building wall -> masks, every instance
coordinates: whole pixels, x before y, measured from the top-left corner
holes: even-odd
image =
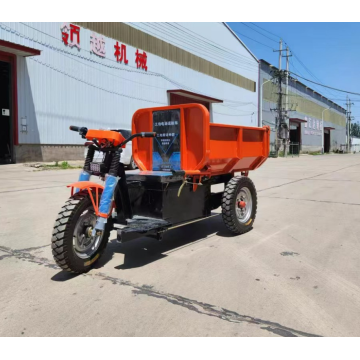
[[[90,29],[80,28],[80,49],[65,46],[61,39],[60,23],[1,23],[0,28],[0,39],[41,50],[41,55],[32,57],[17,57],[17,69],[19,142],[23,150],[17,150],[19,162],[27,151],[25,145],[38,146],[34,153],[49,154],[49,146],[58,157],[62,156],[61,145],[79,145],[84,142],[77,134],[68,130],[70,125],[85,126],[91,128],[130,128],[133,113],[140,108],[168,105],[167,89],[182,89],[224,100],[223,104],[211,104],[212,121],[220,123],[257,126],[258,122],[258,62],[222,23],[212,23],[193,25],[187,25],[190,36],[177,37],[165,37],[164,33],[154,32],[162,41],[173,41],[177,46],[255,82],[253,92],[244,88],[208,75],[153,54],[147,50],[147,61],[148,71],[136,68],[135,59],[136,48],[126,43],[128,65],[116,62],[114,51],[115,40],[105,36],[106,50],[106,58],[101,58],[90,51]],[[213,53],[209,50],[216,45],[230,50]],[[27,123],[27,131],[22,132],[22,123]],[[142,31],[150,31],[147,26],[142,25]],[[199,41],[206,37],[209,44]],[[80,154],[79,150],[74,151],[73,156]]]
[[[335,149],[346,143],[346,120],[345,111],[343,108],[317,93],[296,81],[289,81],[289,106],[293,111],[290,112],[290,118],[296,118],[304,120],[308,123],[301,123],[302,152],[320,151],[322,147],[322,131],[321,127],[322,111],[330,107],[332,109],[324,111],[323,115],[324,121],[324,127],[331,127],[335,129],[331,131],[331,150]],[[277,108],[278,91],[278,87],[271,82],[263,83],[272,78],[272,67],[261,61],[260,84],[263,84],[262,105],[263,124],[275,128],[276,111],[271,110]],[[275,142],[275,131],[271,131],[271,142]],[[317,127],[318,122],[320,127]]]
[[[236,37],[231,35],[230,30],[222,23],[193,23],[188,23],[127,23],[127,24],[135,28],[150,34],[163,41],[174,45],[179,48],[196,55],[212,63],[252,80],[257,83],[258,81],[258,64],[254,63],[254,59],[246,48],[240,44]]]
[[[360,138],[355,137],[351,137],[351,151],[354,152],[360,152]]]

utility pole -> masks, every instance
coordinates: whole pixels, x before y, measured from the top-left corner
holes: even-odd
[[[286,50],[286,67],[285,86],[285,113],[286,133],[286,137],[284,141],[284,155],[286,158],[287,154],[287,146],[289,135],[290,130],[289,121],[289,117],[288,108],[289,104],[288,97],[288,92],[289,72],[289,48],[287,45]]]
[[[347,152],[349,152],[349,123],[348,119],[349,109],[349,99],[347,94],[346,99],[346,120],[347,118],[346,125],[346,144]]]
[[[289,106],[288,95],[289,71],[289,57],[293,55],[289,55],[289,49],[287,45],[286,50],[286,55],[284,56],[282,54],[282,41],[280,39],[279,50],[273,50],[279,53],[279,68],[274,77],[277,79],[278,85],[279,87],[277,108],[272,110],[276,110],[278,114],[276,118],[276,122],[275,127],[276,131],[275,138],[276,136],[275,144],[276,156],[278,156],[279,147],[278,140],[279,138],[283,140],[284,157],[287,155],[287,146],[289,135],[289,117],[288,112],[291,111],[288,107]],[[286,69],[284,72],[281,67],[282,57],[287,57],[286,58]],[[284,78],[285,80],[285,104],[283,104],[283,100],[282,83]]]
[[[347,99],[346,103],[347,109],[346,113],[347,115],[347,152],[350,153],[351,149],[350,132],[351,134],[351,119],[352,121],[351,112],[351,105],[354,105],[354,103],[352,103],[348,95],[347,94]]]
[[[279,68],[279,75],[277,76],[278,80],[279,91],[278,102],[278,116],[276,117],[275,126],[275,149],[276,156],[277,158],[279,149],[278,144],[278,134],[282,120],[282,85],[281,72],[282,52],[282,39],[280,39],[279,46],[279,65],[278,70]]]

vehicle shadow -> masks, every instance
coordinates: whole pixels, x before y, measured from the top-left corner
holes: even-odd
[[[114,254],[124,254],[123,264],[115,266],[115,269],[121,270],[125,270],[144,266],[148,264],[162,259],[168,256],[171,252],[177,251],[186,246],[190,246],[196,242],[205,241],[211,236],[230,237],[234,237],[226,228],[222,221],[221,214],[211,218],[180,227],[164,233],[163,240],[159,241],[154,239],[145,237],[136,239],[122,244],[117,243],[115,239],[110,241],[102,257],[93,268],[101,268],[113,258]]]
[[[113,259],[114,254],[123,254],[124,258],[123,263],[113,267],[119,270],[126,270],[141,267],[164,258],[171,255],[170,254],[192,244],[208,240],[210,236],[231,237],[235,237],[225,226],[222,220],[221,213],[219,215],[165,232],[162,241],[158,241],[154,239],[146,237],[139,238],[122,244],[117,242],[114,238],[110,240],[101,258],[94,265],[93,269],[100,269]],[[67,273],[66,271],[61,271],[52,277],[53,281],[64,281],[71,280],[79,275]]]
[[[61,282],[67,281],[77,277],[82,274],[73,274],[63,270],[61,270],[61,271],[54,275],[51,279],[52,281]]]

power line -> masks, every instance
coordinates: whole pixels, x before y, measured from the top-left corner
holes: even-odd
[[[305,65],[299,58],[292,49],[292,53],[296,59],[304,68],[309,74],[311,76],[316,80],[320,82],[322,81],[314,75]],[[334,96],[334,93],[328,91],[328,94],[332,94],[330,95]]]
[[[300,75],[298,75],[292,72],[291,73],[305,80],[331,90],[340,91],[347,93],[356,95],[360,95],[360,94],[343,90],[338,89],[328,86],[321,84],[321,80],[315,76],[301,60],[295,53],[291,47],[291,51],[295,58],[300,64],[309,74],[311,76],[315,79],[319,81],[320,82],[316,82],[308,79]],[[250,23],[252,24],[272,35],[276,37],[281,39],[282,37],[269,31],[254,23]],[[327,91],[328,94],[335,95],[331,91]],[[295,67],[292,61],[292,66],[299,72]],[[242,23],[250,28],[252,28],[244,23]],[[283,42],[287,45],[288,45],[286,41]],[[254,29],[251,29],[257,32],[259,32]]]
[[[135,72],[141,74],[147,75],[151,75],[158,74],[150,71],[146,72],[138,71],[136,67],[129,64],[125,66],[135,69],[134,70],[124,69],[103,64],[94,60],[87,59],[85,59],[98,64],[116,69],[131,72]],[[23,34],[7,25],[3,23],[1,23],[2,25],[19,34],[23,37],[31,41],[33,41],[41,44],[44,46],[46,46],[51,49],[53,46],[50,47],[49,45],[45,44],[38,40],[32,39]],[[62,43],[62,40],[49,34],[31,26],[22,22],[19,23],[34,30],[41,33],[54,39],[61,43]],[[65,52],[70,55],[72,56],[81,57],[76,55],[72,53],[63,49],[55,48],[56,49],[61,52]],[[113,62],[117,64],[119,63],[117,61],[106,58],[107,61],[112,62]],[[81,50],[83,51],[92,54],[92,52],[88,50],[84,49]]]
[[[50,37],[60,42],[62,42],[62,40],[47,33],[31,26],[22,22],[20,22],[21,24],[41,33]],[[133,73],[134,72],[145,75],[152,75],[154,74],[162,76],[162,74],[157,73],[153,72],[149,72],[145,73],[137,70],[138,69],[134,67],[136,66],[127,65],[127,67],[130,67],[134,69]],[[92,62],[105,66],[121,70],[130,71],[132,71],[127,69],[122,69],[106,65],[102,63],[91,60]],[[2,24],[6,27],[21,34],[20,32],[16,30],[11,28],[11,27],[4,24]],[[115,60],[112,60],[107,58],[108,61],[118,64]],[[84,51],[90,54],[91,54],[91,51],[85,49],[81,49]],[[40,43],[42,42],[38,41],[29,38],[29,40],[35,41],[36,42]],[[77,56],[69,52],[67,52],[68,54],[72,56]],[[61,49],[57,49],[62,52],[64,51]],[[26,37],[23,33],[22,36]],[[47,45],[45,44],[41,44],[45,46]],[[177,85],[179,84],[174,83]]]
[[[194,52],[194,49],[186,46],[183,44],[187,44],[192,47],[195,47],[197,52],[199,53],[219,61],[219,60],[224,61],[224,59],[232,63],[226,62],[233,66],[239,67],[252,71],[247,67],[243,66],[241,67],[238,62],[242,62],[245,66],[254,66],[250,62],[246,62],[242,60],[231,58],[227,55],[225,56],[207,48],[202,44],[193,40],[189,40],[171,30],[167,29],[162,29],[163,25],[152,23],[150,24],[146,23],[146,27],[147,26],[157,31],[161,34],[165,34],[165,38],[169,38],[181,40],[180,44],[171,40],[173,44],[174,44],[191,51]],[[149,33],[153,35],[158,35],[136,24],[132,23],[132,25]]]
[[[277,42],[275,43],[279,42],[267,36],[260,32],[255,29],[254,29],[247,24],[243,22],[240,23],[248,27],[252,30],[258,33],[272,41]]]
[[[319,83],[313,81],[305,78],[299,75],[292,72],[289,72],[292,74],[305,80],[318,85],[323,87],[327,88],[341,92],[342,92],[346,93],[360,96],[360,93],[353,92],[340,89],[332,87]]]
[[[230,54],[241,57],[247,60],[250,58],[235,51],[233,50],[218,44],[211,40],[201,35],[196,33],[185,27],[179,23],[175,23],[179,26],[184,29],[185,30],[183,30],[179,28],[173,23],[166,23],[180,30],[185,33],[189,34],[189,32],[193,34],[192,36],[195,38],[199,38],[199,40],[201,40],[200,38],[205,39],[201,41],[203,41],[206,43],[208,43],[214,47],[219,49]],[[223,25],[223,23],[220,24]]]
[[[250,112],[247,114],[230,114],[222,113],[214,111],[213,112],[213,113],[227,116],[234,116],[238,117],[245,116],[249,116],[254,115],[254,112]]]
[[[95,68],[81,61],[74,59],[74,57],[81,58],[87,61],[116,70],[136,73],[138,74],[152,76],[157,76],[161,77],[170,82],[178,86],[182,85],[168,78],[162,74],[149,71],[150,72],[144,72],[136,70],[136,68],[130,65],[125,66],[135,69],[133,70],[119,67],[119,65],[116,61],[107,58],[106,60],[116,63],[118,66],[114,66],[103,63],[89,58],[81,57],[66,50],[60,49],[52,45],[47,44],[35,39],[30,38],[18,31],[2,23],[2,25],[11,30],[16,32],[19,36],[42,45],[46,47],[50,50],[54,51],[63,56],[79,63],[97,70],[98,71],[108,74],[110,74],[98,68]],[[61,40],[51,35],[33,27],[24,23],[19,23],[33,29],[43,34],[53,38],[61,42]],[[134,81],[126,78],[111,74],[113,76],[145,86],[157,87],[155,86],[146,84]],[[89,50],[83,49],[86,52],[91,53]],[[71,56],[68,56],[63,53],[65,53]]]
[[[258,72],[258,66],[248,61],[247,62],[242,59],[237,58],[235,59],[227,55],[223,55],[208,49],[202,44],[197,41],[194,45],[194,40],[183,39],[184,37],[166,29],[164,33],[163,25],[158,24],[154,23],[148,24],[145,25],[159,32],[169,38],[177,39],[181,41],[181,43],[175,42],[172,39],[172,43],[178,46],[191,51],[194,52],[194,49],[183,45],[186,44],[192,47],[195,47],[195,51],[216,60],[224,62],[232,66],[247,70],[253,72]],[[152,32],[136,24],[132,23],[132,25],[149,33],[153,35],[157,35]],[[161,26],[161,28],[158,27]]]
[[[294,56],[294,57],[299,63],[306,71],[309,75],[313,77],[313,78],[321,83],[322,82],[315,74],[310,71],[308,67],[304,64],[294,51],[292,47],[291,50],[291,51]],[[326,93],[332,95],[330,96],[335,96],[333,95],[335,94],[330,91],[326,91]],[[286,41],[285,42],[286,44]]]
[[[298,97],[304,97],[310,100],[310,101],[314,101],[314,99],[312,97],[305,93],[301,92],[300,91],[297,87],[298,81],[293,81],[294,83],[293,88],[294,86],[296,94],[295,96]],[[295,66],[293,62],[292,58],[290,58],[290,62],[292,66],[299,74],[303,75]],[[313,88],[319,92],[322,92],[318,87],[314,85]],[[326,99],[331,100],[329,97]],[[287,95],[289,96],[293,96],[295,95]],[[341,105],[336,104],[339,106]]]
[[[250,23],[256,26],[266,32],[278,38],[278,39],[282,38],[280,36],[273,33],[254,23],[252,22]],[[286,45],[286,42],[285,43]]]
[[[341,99],[333,98],[329,98],[329,100],[336,101],[347,101],[347,99]],[[354,101],[360,101],[360,99],[356,100],[351,100]]]
[[[245,112],[243,113],[248,112],[246,113],[253,112],[251,111],[247,110],[249,111],[238,109],[235,108],[239,106],[237,105],[238,106],[233,106],[221,104],[215,104],[218,106],[222,106],[232,110],[240,111],[241,112]],[[257,105],[256,105],[252,103],[250,104],[252,105],[256,108],[258,108]],[[245,106],[244,104],[243,106]]]
[[[155,76],[160,77],[167,81],[176,85],[182,88],[198,92],[199,91],[188,86],[175,81],[160,73],[152,72],[144,72],[122,68],[118,66],[114,66],[83,57],[84,60],[92,62],[102,66],[121,71],[133,72],[138,74],[150,76]],[[61,55],[78,62],[86,66],[90,66],[63,54],[64,52],[73,57],[79,57],[79,56],[68,51],[61,49],[57,48],[53,45],[45,44],[38,40],[32,39],[28,37],[20,32],[2,23],[1,24],[5,27],[15,32],[19,35],[31,41],[36,42],[44,46],[53,51],[55,51]],[[24,23],[21,24],[50,37],[55,39],[61,43],[61,40],[51,35],[33,27]],[[235,100],[223,99],[224,101],[232,103],[243,103]],[[107,61],[114,62],[119,65],[116,61],[106,58]],[[102,69],[93,68],[101,72],[104,72]],[[90,51],[83,49],[86,52],[90,53]],[[132,80],[127,79],[131,82]]]
[[[196,45],[201,44],[206,47],[209,51],[215,51],[220,54],[234,60],[238,60],[244,63],[244,64],[253,65],[255,61],[250,61],[250,57],[244,55],[222,46],[190,30],[179,24],[177,24],[183,28],[180,28],[172,23],[156,23],[163,26],[169,26],[181,33],[177,33],[182,37],[185,35],[194,42]]]
[[[233,28],[232,29],[236,34],[247,38],[264,46],[273,50],[273,48],[272,47],[265,44],[254,39],[239,32]]]
[[[98,86],[81,79],[65,72],[48,64],[47,64],[36,59],[30,57],[30,60],[34,61],[38,63],[51,69],[52,70],[62,74],[77,81],[105,92],[120,96],[137,100],[139,100],[153,103],[167,105],[167,104],[156,101],[136,97],[120,93],[115,92]]]
[[[3,25],[11,30],[15,31],[16,34],[25,38],[31,41],[36,42],[44,46],[53,51],[55,51],[59,54],[82,65],[84,65],[93,69],[121,79],[133,82],[141,85],[155,87],[153,88],[165,89],[156,86],[145,84],[121,77],[102,70],[80,61],[72,57],[80,57],[79,56],[65,50],[54,47],[53,45],[45,44],[38,40],[31,39],[18,31],[3,24]],[[36,59],[30,58],[32,60],[51,69],[77,81],[81,82],[86,85],[108,93],[120,96],[143,101],[167,105],[159,101],[155,101],[136,97],[103,88],[74,76],[63,71],[49,64],[47,64]],[[91,62],[117,70],[124,70],[129,72],[133,72],[144,75],[153,75],[161,77],[166,80],[175,84],[180,87],[191,90],[196,92],[197,90],[176,82],[159,73],[144,73],[139,71],[124,69],[95,61],[95,60],[82,57],[83,60],[91,61]],[[229,100],[223,99],[233,105],[219,104],[235,111],[234,107],[246,106],[250,104],[250,103],[241,102],[233,100]],[[248,114],[227,114],[218,112],[218,114],[229,116],[250,116],[254,112],[237,109],[237,111]],[[27,26],[61,42],[58,38],[32,27],[29,25]],[[64,54],[64,52],[72,56],[71,57]],[[110,59],[105,59],[107,60],[116,62]],[[251,105],[256,106],[252,102]],[[26,26],[28,24],[21,24]]]
[[[236,109],[238,107],[244,106],[251,105],[257,108],[258,107],[255,103],[251,102],[246,102],[248,103],[240,104],[233,104],[229,105],[219,104],[216,105],[222,106],[226,106],[228,108]],[[240,111],[244,111],[242,110],[237,110]]]
[[[303,74],[296,66],[295,68],[294,62],[291,58],[290,62],[292,66],[295,70],[296,72],[303,76]],[[314,90],[320,91],[316,86],[312,86],[316,89]]]
[[[314,75],[300,59],[295,53],[292,48],[292,47],[289,46],[292,53],[296,59],[309,74],[311,76],[316,80],[320,82],[322,81]],[[284,38],[282,37],[273,33],[254,23],[250,23],[252,24],[266,32],[278,38]],[[287,45],[288,45],[286,41],[284,39],[284,43]],[[334,95],[331,91],[327,93]],[[296,67],[293,64],[294,68]]]

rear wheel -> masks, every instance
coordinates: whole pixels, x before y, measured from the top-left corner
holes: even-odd
[[[226,186],[222,199],[222,215],[224,223],[229,230],[235,234],[241,234],[245,233],[251,229],[255,219],[257,208],[257,196],[255,187],[252,181],[247,177],[233,177]]]
[[[65,204],[59,213],[54,225],[52,240],[52,253],[57,264],[64,270],[75,273],[83,273],[88,271],[92,266],[101,256],[107,244],[109,238],[111,227],[109,223],[106,224],[104,232],[100,235],[92,236],[92,231],[95,225],[97,217],[94,210],[91,200],[88,194],[83,191],[72,196]]]

